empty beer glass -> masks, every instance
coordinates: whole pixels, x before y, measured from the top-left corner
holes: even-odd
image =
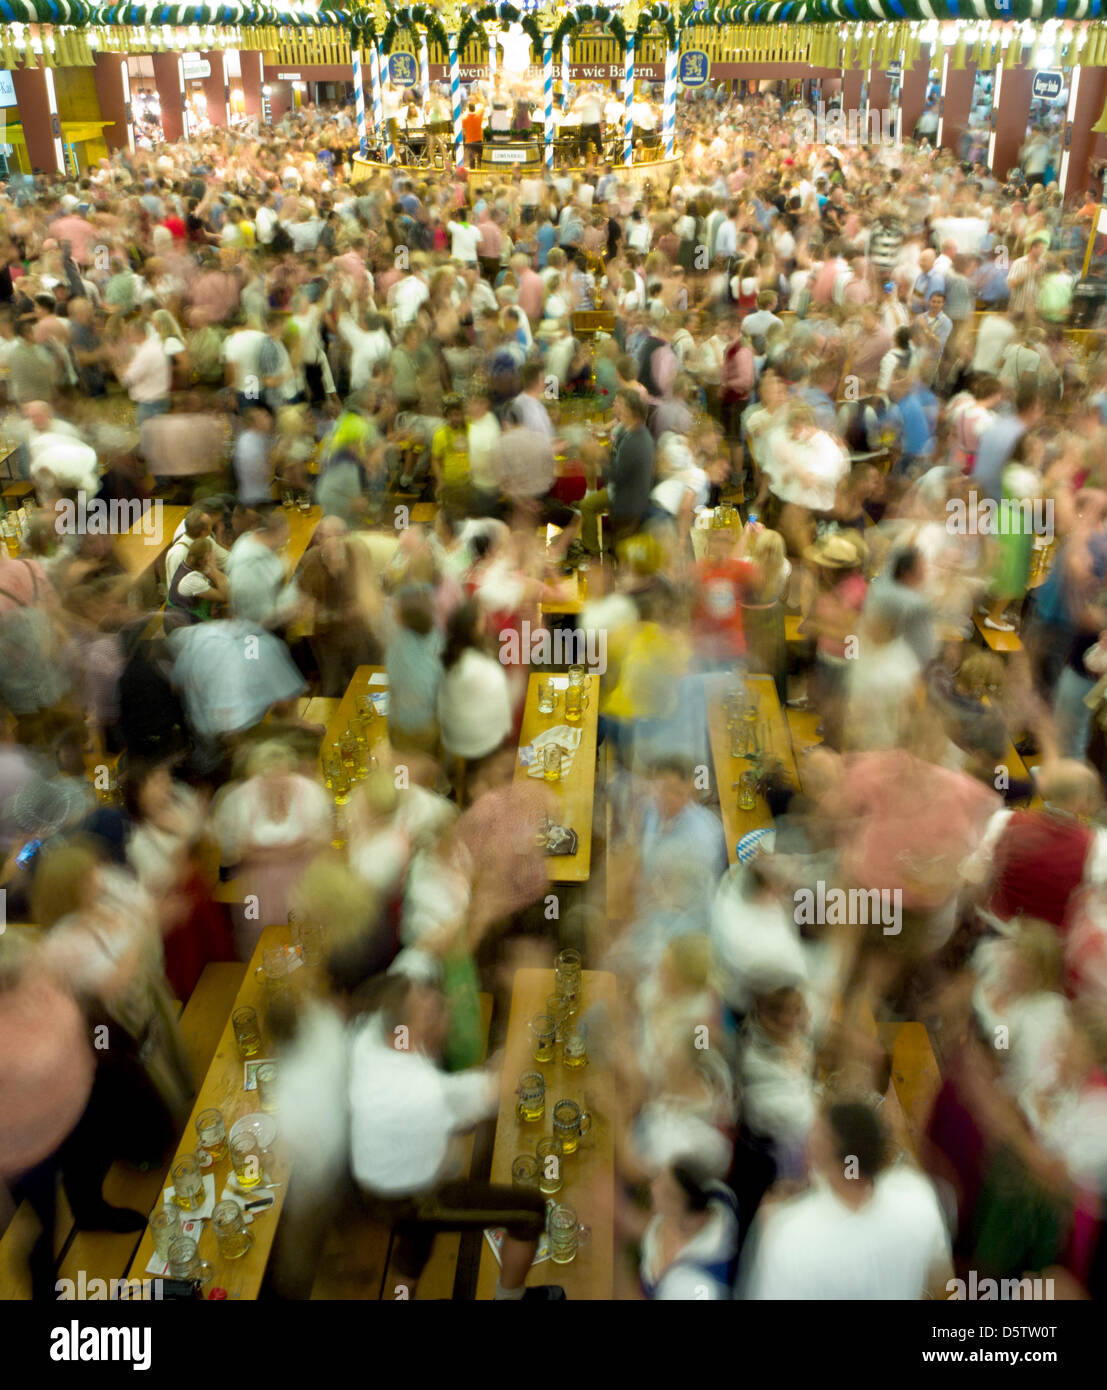
[[[519,1097],[518,1112],[520,1119],[526,1122],[538,1122],[545,1116],[545,1082],[541,1073],[531,1072],[521,1076],[517,1091]]]
[[[512,1165],[512,1185],[517,1191],[529,1193],[537,1192],[539,1187],[539,1169],[537,1157],[529,1155],[520,1155],[515,1158]]]
[[[556,704],[556,691],[549,680],[538,683],[537,704],[538,712],[545,717],[551,715],[555,712]]]
[[[207,1154],[212,1163],[222,1161],[227,1157],[228,1151],[225,1125],[222,1114],[218,1109],[213,1108],[202,1111],[195,1122],[201,1150]]]
[[[171,1177],[174,1190],[174,1201],[181,1210],[188,1211],[196,1210],[203,1204],[204,1194],[204,1184],[200,1166],[195,1154],[187,1154],[178,1159],[172,1166]]]
[[[181,1228],[180,1210],[176,1205],[165,1204],[153,1210],[149,1224],[151,1236],[156,1253],[163,1262],[168,1262],[170,1245],[180,1236]]]
[[[238,1203],[232,1200],[226,1200],[217,1204],[212,1215],[212,1229],[216,1238],[219,1254],[222,1258],[230,1260],[241,1258],[246,1254],[253,1244],[252,1234],[246,1228],[243,1211]]]
[[[241,1007],[232,1012],[232,1025],[237,1046],[242,1056],[247,1059],[257,1056],[261,1050],[262,1042],[260,1028],[256,1011],[250,1007]]]

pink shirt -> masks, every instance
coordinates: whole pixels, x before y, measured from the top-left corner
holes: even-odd
[[[94,1067],[86,1022],[76,1002],[43,974],[29,974],[11,989],[0,991],[0,1054],[5,1060],[0,1072],[0,1179],[13,1180],[55,1151],[78,1122],[90,1096]]]
[[[127,387],[132,400],[137,404],[148,404],[164,400],[169,394],[171,379],[170,361],[160,337],[152,333],[136,350],[122,376],[123,384]]]

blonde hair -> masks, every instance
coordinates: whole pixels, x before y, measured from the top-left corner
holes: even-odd
[[[301,876],[291,895],[291,906],[297,916],[307,921],[325,923],[333,945],[339,945],[362,933],[376,921],[379,904],[377,895],[368,883],[334,855],[319,855]]]
[[[265,776],[277,773],[288,773],[295,769],[298,761],[292,749],[284,742],[271,739],[258,745],[250,750],[246,756],[245,771],[247,777]]]
[[[87,839],[68,843],[46,851],[35,874],[30,897],[33,920],[44,928],[50,928],[65,917],[84,907],[86,883],[102,861]]]
[[[782,585],[787,556],[784,538],[779,532],[766,528],[756,534],[751,546],[748,558],[757,566],[760,574],[759,595],[777,595]]]

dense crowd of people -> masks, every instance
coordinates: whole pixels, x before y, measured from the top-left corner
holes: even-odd
[[[1100,1294],[1107,1162],[1107,859],[1099,746],[1107,683],[1107,357],[1067,331],[1097,201],[916,143],[826,148],[801,139],[801,108],[719,89],[680,103],[678,164],[621,166],[586,152],[550,173],[458,166],[357,174],[350,109],[297,110],[251,139],[226,132],[104,160],[81,179],[12,179],[0,195],[0,361],[13,472],[34,490],[6,514],[0,565],[0,828],[7,921],[35,924],[0,938],[0,1179],[42,1226],[29,1257],[35,1297],[54,1298],[54,1212],[61,1180],[78,1229],[142,1230],[148,1214],[110,1205],[100,1189],[112,1162],[165,1163],[196,1095],[175,1012],[210,960],[249,960],[265,925],[296,919],[325,925],[328,988],[281,1021],[280,1126],[294,1174],[271,1278],[283,1297],[308,1297],[327,1234],[356,1209],[396,1225],[400,1275],[417,1280],[437,1230],[505,1226],[497,1299],[552,1296],[525,1282],[545,1217],[540,1199],[450,1177],[452,1141],[497,1109],[499,1065],[480,1058],[478,989],[494,994],[493,1042],[502,1041],[514,970],[571,946],[618,979],[617,1009],[588,1014],[592,1063],[615,1071],[617,1298],[946,1298],[953,1277],[1052,1277],[1058,1295]],[[553,887],[540,833],[558,807],[541,780],[513,779],[528,666],[504,661],[505,638],[579,592],[583,610],[564,620],[604,651],[592,879],[545,911]],[[770,675],[796,732],[797,784],[767,757],[757,770],[775,816],[770,834],[728,845],[707,735],[706,676]],[[387,744],[338,808],[305,696],[341,697],[362,665],[388,673]],[[111,536],[59,522],[94,497],[147,508],[184,503],[157,596],[135,585]],[[890,1057],[871,1021],[926,1023],[942,1082],[913,1143],[885,1119]],[[896,923],[797,911],[822,885],[895,899]],[[284,555],[298,498],[322,516],[294,574]],[[213,897],[220,876],[243,888],[229,909]]]

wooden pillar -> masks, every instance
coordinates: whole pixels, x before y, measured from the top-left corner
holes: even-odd
[[[187,137],[187,121],[185,111],[183,69],[183,55],[178,52],[152,54],[155,83],[160,103],[161,122],[165,140],[170,143]]]
[[[229,123],[230,101],[230,90],[226,67],[225,53],[221,50],[202,53],[202,58],[209,63],[210,71],[209,76],[203,80],[203,89],[207,104],[207,117],[212,126],[226,127]]]
[[[33,171],[37,169],[47,173],[66,173],[66,167],[52,70],[43,67],[15,69],[12,75],[18,110],[29,160]]]
[[[112,149],[128,149],[133,152],[135,147],[130,97],[129,78],[126,54],[97,52],[95,56],[94,79],[102,119],[113,123],[104,128],[103,134],[106,144]]]
[[[924,110],[931,62],[929,45],[923,45],[913,66],[903,71],[901,79],[900,105],[903,113],[902,122],[903,135],[905,140],[912,138],[916,123]]]
[[[256,117],[260,122],[263,118],[262,107],[262,87],[264,83],[263,70],[263,53],[254,51],[240,51],[240,68],[245,115],[250,118]]]
[[[948,57],[943,88],[940,143],[942,147],[956,151],[959,147],[961,137],[967,128],[972,105],[977,65],[966,61],[966,68],[959,70],[952,67],[953,57],[951,51],[947,50]]]
[[[1092,131],[1092,127],[1097,123],[1107,100],[1107,68],[1080,67],[1073,68],[1070,79],[1070,92],[1062,143],[1061,165],[1058,174],[1060,188],[1066,200],[1072,198],[1081,199],[1089,183],[1088,172],[1094,146],[1102,137]]]
[[[1018,67],[998,69],[996,75],[999,90],[994,95],[993,116],[993,137],[990,146],[990,164],[993,174],[1003,182],[1009,169],[1018,165],[1020,150],[1027,137],[1032,91],[1033,73],[1020,62]],[[1013,40],[1022,49],[1021,37]]]

